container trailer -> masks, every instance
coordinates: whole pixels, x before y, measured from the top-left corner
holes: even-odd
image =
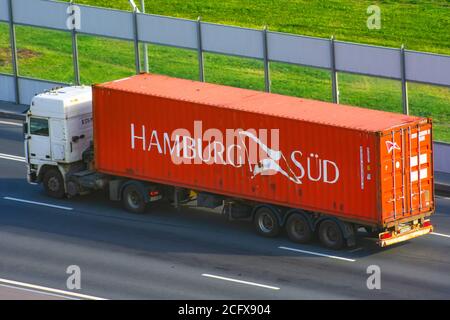
[[[194,201],[198,207],[217,208],[230,219],[252,221],[257,232],[263,236],[275,237],[284,229],[291,241],[308,244],[316,235],[324,246],[335,249],[354,245],[356,230],[361,227],[378,237],[378,244],[383,247],[433,232],[429,217],[434,211],[432,128],[431,119],[329,103],[151,74],[140,75],[96,85],[59,88],[34,96],[26,118],[25,131],[25,147],[29,182],[42,183],[48,195],[56,198],[73,197],[104,189],[108,190],[110,200],[121,201],[126,210],[141,214],[156,201],[167,201],[177,206]]]

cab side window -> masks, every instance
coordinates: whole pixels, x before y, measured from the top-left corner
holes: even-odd
[[[49,136],[49,128],[48,121],[47,119],[37,118],[33,118],[33,116],[30,120],[30,134],[35,135],[45,136]]]

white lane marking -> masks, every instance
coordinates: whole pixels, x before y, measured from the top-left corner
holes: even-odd
[[[217,279],[232,282],[238,283],[255,286],[269,289],[276,290],[280,290],[280,288],[278,287],[270,286],[253,282],[246,281],[229,278],[215,275],[209,274],[202,274],[202,276]]]
[[[443,234],[434,232],[433,232],[430,234],[443,237],[450,238],[450,235]]]
[[[18,123],[5,121],[0,121],[0,124],[10,125],[14,126],[18,126],[22,127],[23,125],[22,123]]]
[[[80,299],[99,300],[106,300],[106,299],[93,296],[89,295],[86,295],[68,291],[56,289],[51,288],[27,283],[16,281],[0,278],[0,284],[6,284],[16,286],[18,286],[31,289],[40,290],[47,292],[59,294],[71,297],[82,298]]]
[[[314,255],[324,257],[326,257],[339,260],[347,261],[351,262],[355,262],[357,260],[342,257],[331,255],[315,252],[303,250],[292,248],[281,246],[280,245],[279,249],[287,250],[297,252]]]
[[[33,204],[50,207],[59,209],[68,210],[73,210],[73,208],[69,207],[62,206],[45,203],[32,201],[17,198],[9,197],[3,197],[3,199],[8,200],[20,202],[25,203]]]
[[[13,289],[18,290],[34,293],[41,294],[39,295],[44,295],[56,297],[60,297],[65,299],[74,300],[80,300],[79,298],[75,298],[58,294],[41,291],[30,289],[23,288],[21,287],[3,284],[0,284],[0,287],[4,287]]]
[[[441,196],[439,195],[434,196],[438,199],[450,200],[450,197]]]
[[[10,160],[16,161],[25,162],[25,158],[20,156],[6,154],[0,153],[0,158]]]

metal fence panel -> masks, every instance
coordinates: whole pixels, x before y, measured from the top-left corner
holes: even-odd
[[[349,72],[367,75],[384,77],[396,79],[401,79],[400,50],[396,49],[373,46],[335,41],[335,46],[336,68],[338,71]]]
[[[80,7],[80,20],[81,24],[78,32],[95,35],[130,40],[134,40],[133,23],[133,13],[124,11],[99,8],[87,6],[76,5]]]
[[[35,95],[43,92],[50,89],[58,86],[62,86],[67,85],[62,83],[52,82],[40,80],[25,78],[19,78],[20,103],[23,104],[29,105],[32,99]]]
[[[9,15],[8,0],[0,0],[0,21],[9,21]]]
[[[40,27],[43,27],[67,31],[66,21],[68,17],[67,11],[68,3],[64,3],[40,0],[13,0],[13,17],[15,23]]]
[[[207,23],[201,23],[203,50],[209,52],[233,55],[252,58],[263,59],[263,34],[261,30],[257,30]]]
[[[269,60],[274,61],[290,63],[323,68],[330,68],[330,45],[329,40],[316,38],[299,36],[288,34],[273,32],[268,32],[268,54]]]
[[[12,76],[0,74],[0,100],[4,101],[13,102],[15,101],[15,84],[14,77]]]
[[[434,142],[433,146],[434,150],[434,170],[437,171],[448,173],[450,173],[450,144],[439,142]]]
[[[198,25],[196,21],[153,15],[137,14],[138,37],[140,41],[199,50],[198,43],[202,42],[202,49],[207,52],[261,59],[265,58],[264,32],[260,30],[236,27],[202,22]],[[398,49],[335,41],[335,64],[338,71],[397,79],[402,79],[401,55]],[[332,67],[332,60],[330,40],[275,32],[267,32],[267,56],[268,60],[329,69]],[[81,27],[78,31],[82,33],[128,40],[134,40],[134,24],[132,12],[78,5],[80,9]],[[66,23],[70,18],[67,9],[70,3],[44,0],[13,0],[14,23],[68,31]],[[405,51],[405,80],[436,85],[450,86],[450,56],[411,51]],[[23,88],[20,97],[24,103],[28,103],[32,95],[57,84],[49,81],[40,81],[21,78],[19,87]],[[1,97],[12,100],[10,91],[12,78],[8,76],[0,76]],[[0,21],[8,21],[8,0],[0,0]],[[201,29],[201,39],[197,36]]]
[[[412,81],[420,82],[439,85],[450,86],[450,57],[448,56],[426,53],[411,51],[405,51],[406,75],[406,79]]]
[[[197,26],[195,21],[173,18],[154,15],[138,14],[138,19],[139,41],[185,48],[194,49],[198,49],[197,32]]]

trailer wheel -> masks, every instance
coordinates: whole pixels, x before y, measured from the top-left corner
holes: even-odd
[[[336,221],[328,219],[320,223],[319,230],[319,237],[320,241],[325,247],[336,250],[342,249],[344,245],[344,236],[341,229]]]
[[[139,188],[133,185],[128,185],[124,190],[122,196],[122,203],[124,208],[128,211],[134,213],[142,213],[145,211],[146,203],[143,195],[139,189]]]
[[[263,208],[258,209],[255,215],[254,222],[255,227],[257,232],[261,235],[267,237],[274,237],[278,235],[280,231],[280,226],[278,221],[278,217],[276,215],[273,211],[266,207],[261,207]]]
[[[292,213],[289,217],[286,223],[286,227],[287,234],[290,240],[294,242],[301,243],[307,243],[311,241],[313,235],[313,231],[307,219],[304,215],[297,213]]]
[[[50,197],[57,198],[63,198],[65,194],[64,181],[61,174],[60,173],[57,169],[50,169],[45,172],[43,179],[43,183],[45,191]]]

